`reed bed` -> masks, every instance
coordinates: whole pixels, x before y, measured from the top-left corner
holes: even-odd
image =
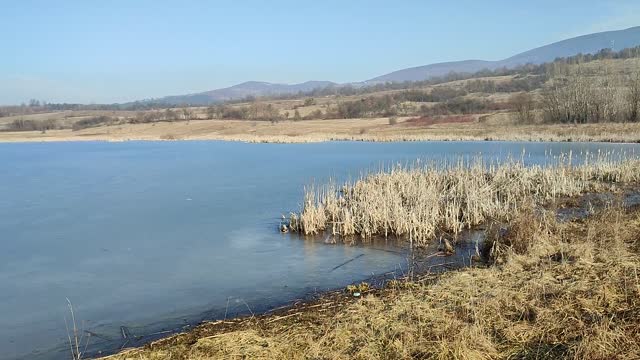
[[[555,156],[549,155],[543,165],[525,165],[524,156],[518,160],[511,158],[504,161],[461,158],[455,161],[431,162],[425,164],[397,165],[388,170],[363,176],[359,180],[338,186],[334,183],[306,189],[302,212],[289,214],[289,227],[293,231],[305,234],[315,234],[327,231],[334,235],[345,236],[359,236],[365,239],[379,235],[405,238],[418,245],[432,241],[436,235],[446,233],[455,235],[464,230],[491,220],[509,221],[512,214],[518,213],[523,206],[540,205],[560,197],[575,196],[587,191],[598,191],[603,188],[625,183],[637,183],[640,179],[640,159],[629,154],[610,152],[600,152],[582,155],[583,161],[577,164],[572,153]]]
[[[617,143],[640,143],[640,133],[635,129],[627,132],[623,129],[617,130],[607,130],[590,132],[567,129],[556,131],[549,129],[536,129],[528,127],[520,131],[506,132],[496,129],[483,129],[471,130],[442,128],[442,133],[438,132],[411,129],[401,133],[395,133],[351,134],[322,132],[299,135],[257,135],[237,134],[227,135],[209,134],[202,136],[187,136],[176,140],[210,140],[233,141],[251,143],[312,143],[338,141],[385,142],[413,142],[436,141],[516,141],[539,142],[594,142]]]

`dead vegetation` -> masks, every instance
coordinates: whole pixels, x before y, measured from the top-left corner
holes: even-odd
[[[40,131],[22,131],[18,132],[0,131],[0,142],[92,141],[157,141],[167,134],[173,134],[181,140],[217,140],[259,143],[303,143],[333,141],[374,141],[378,142],[423,141],[494,141],[601,142],[632,143],[640,142],[640,123],[575,124],[514,125],[507,114],[488,114],[480,117],[480,121],[464,123],[452,123],[445,119],[440,123],[430,125],[406,123],[406,118],[398,118],[397,126],[389,126],[389,118],[371,119],[320,120],[278,122],[274,124],[266,122],[254,122],[235,120],[201,120],[189,122],[166,122],[101,126],[74,131],[67,129]]]
[[[412,118],[406,121],[405,124],[407,126],[426,126],[438,124],[466,123],[471,123],[475,121],[474,117],[469,115],[461,115],[457,116],[424,116],[417,118]]]
[[[533,205],[540,205],[562,196],[575,196],[586,191],[598,191],[617,183],[637,183],[640,179],[640,160],[613,153],[585,154],[585,161],[575,165],[572,154],[563,154],[548,160],[553,162],[551,166],[536,165],[527,167],[522,160],[509,160],[505,162],[485,162],[480,158],[469,161],[462,159],[451,162],[420,164],[409,166],[395,166],[391,170],[367,175],[356,181],[340,185],[330,184],[317,188],[307,188],[301,213],[290,214],[290,229],[305,234],[314,234],[326,231],[333,235],[367,238],[378,235],[404,238],[414,244],[427,244],[436,236],[443,233],[454,234],[491,220],[509,221],[514,213]]]
[[[499,261],[488,267],[469,268],[436,276],[424,275],[411,281],[390,281],[384,289],[367,291],[362,298],[335,294],[303,308],[296,308],[285,314],[247,318],[230,322],[231,326],[221,326],[220,322],[202,325],[193,331],[113,356],[113,359],[427,359],[627,359],[640,357],[640,209],[624,209],[616,206],[606,208],[590,218],[564,223],[555,222],[555,217],[526,211],[514,215],[506,230],[487,245],[500,248]]]

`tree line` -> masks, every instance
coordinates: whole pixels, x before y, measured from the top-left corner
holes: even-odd
[[[521,123],[532,123],[539,121],[551,123],[580,124],[610,122],[640,122],[640,68],[629,74],[613,74],[607,71],[602,75],[589,75],[579,66],[577,72],[552,78],[542,91],[539,96],[529,93],[520,93],[511,97],[512,106],[516,111],[516,119]]]
[[[634,75],[627,76],[622,79],[616,79],[612,76],[600,77],[590,77],[577,74],[556,79],[543,94],[541,104],[543,119],[547,122],[554,122],[580,124],[604,122],[636,122],[640,120],[639,114],[640,108],[640,71]]]

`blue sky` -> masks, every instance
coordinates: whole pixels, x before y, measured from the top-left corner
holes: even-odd
[[[269,1],[237,0],[233,1],[134,1],[63,1],[0,0],[0,104],[17,104],[33,98],[54,102],[107,103],[211,90],[250,80],[289,83],[317,80],[341,82],[361,81],[402,68],[438,62],[473,58],[491,60],[502,59],[531,48],[578,35],[640,25],[640,0],[586,1],[582,0],[494,1],[358,1],[295,1],[291,0]]]

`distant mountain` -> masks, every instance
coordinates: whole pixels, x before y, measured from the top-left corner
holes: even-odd
[[[581,36],[561,41],[524,52],[503,60],[495,61],[473,60],[439,63],[399,70],[362,82],[347,84],[338,84],[328,81],[311,81],[291,85],[252,81],[221,89],[185,95],[171,96],[143,101],[163,104],[180,105],[184,104],[195,105],[205,105],[241,99],[251,96],[268,96],[294,94],[332,86],[350,86],[359,87],[388,82],[420,81],[435,77],[447,75],[452,72],[461,73],[472,73],[485,69],[493,70],[504,67],[509,68],[527,64],[539,64],[552,61],[559,57],[568,57],[581,53],[585,54],[594,53],[606,48],[613,48],[617,50],[631,47],[640,46],[640,26],[624,30],[603,32]]]
[[[511,68],[529,63],[534,64],[539,64],[552,61],[559,57],[566,57],[580,54],[595,53],[603,49],[612,47],[616,50],[632,47],[640,46],[640,26],[624,30],[603,32],[581,36],[561,41],[524,52],[503,60],[497,61],[469,60],[463,61],[439,63],[400,70],[368,80],[366,83],[417,81],[445,75],[452,72],[462,72],[471,73],[486,69],[492,70],[504,67]]]
[[[366,84],[393,82],[416,81],[426,80],[435,77],[443,76],[453,72],[458,73],[472,73],[489,68],[493,68],[495,62],[479,60],[465,60],[461,61],[438,63],[422,66],[409,68],[400,70],[365,81]]]
[[[147,102],[151,102],[165,104],[176,104],[205,105],[232,100],[244,99],[249,96],[267,96],[293,94],[301,92],[309,92],[315,89],[327,87],[338,84],[328,81],[310,81],[298,84],[277,84],[265,82],[251,81],[225,88],[204,92],[185,95],[169,96],[157,99],[147,100]]]

